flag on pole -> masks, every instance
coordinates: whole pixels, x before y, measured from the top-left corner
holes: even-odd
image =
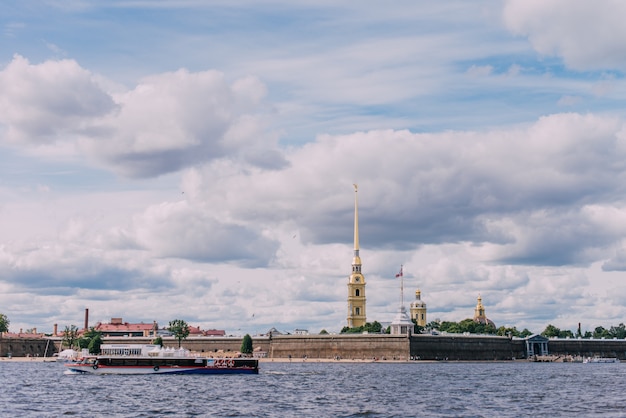
[[[397,277],[395,278],[402,277],[403,275],[403,270],[402,265],[400,271],[395,277]]]

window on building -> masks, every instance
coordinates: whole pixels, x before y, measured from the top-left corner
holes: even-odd
[[[360,289],[356,289],[355,292],[355,296],[358,297],[360,296]]]
[[[356,307],[355,310],[355,315],[360,315],[360,307]]]

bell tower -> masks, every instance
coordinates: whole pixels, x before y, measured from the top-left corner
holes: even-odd
[[[493,326],[495,330],[495,325],[493,321],[486,317],[485,308],[482,302],[482,298],[479,293],[477,300],[477,304],[476,306],[473,320],[478,323]]]
[[[354,204],[355,208],[354,217],[354,251],[352,265],[352,272],[349,278],[348,289],[348,308],[347,325],[351,328],[363,326],[366,322],[366,313],[365,280],[361,270],[362,266],[359,254],[358,214],[358,201],[357,196],[358,186],[354,184],[355,199]]]
[[[475,310],[474,317],[474,321],[480,322],[482,319],[483,323],[486,317],[485,310],[485,309],[482,303],[482,298],[480,294],[479,293],[477,300],[477,304]]]
[[[419,326],[425,327],[427,322],[426,316],[427,310],[426,303],[421,300],[421,292],[419,288],[415,292],[415,300],[411,303],[410,307],[411,319],[415,320],[416,324]]]

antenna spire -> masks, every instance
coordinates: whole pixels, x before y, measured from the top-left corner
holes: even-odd
[[[356,258],[359,254],[358,255],[359,249],[359,244],[358,221],[358,197],[357,199],[358,185],[353,183],[355,195],[355,202],[354,225],[354,244],[355,256]]]

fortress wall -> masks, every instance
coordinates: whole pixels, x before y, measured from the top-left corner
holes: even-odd
[[[622,360],[626,360],[626,340],[610,339],[603,340],[601,339],[550,339],[548,343],[549,354],[568,355],[588,357],[598,356],[605,357],[616,357]]]
[[[333,359],[339,357],[346,359],[366,359],[379,358],[407,360],[409,351],[409,339],[405,336],[400,336],[384,334],[343,334],[339,335],[305,335],[301,336],[291,335],[252,337],[254,350],[267,353],[267,357],[276,358],[305,358]],[[210,355],[219,351],[227,352],[237,352],[241,349],[242,337],[210,337],[196,338],[192,337],[182,341],[181,346],[192,351],[201,352]],[[114,338],[108,337],[103,342],[107,344],[150,344],[153,338],[135,337],[126,337]],[[172,337],[164,337],[163,342],[165,347],[178,348],[178,341]],[[61,339],[54,339],[54,352],[58,352]]]
[[[526,358],[525,341],[506,337],[489,336],[439,335],[416,335],[411,337],[383,334],[340,334],[336,335],[272,336],[252,337],[255,350],[265,352],[269,358],[302,358],[306,356],[310,358],[332,359],[339,357],[346,359],[394,359],[405,360],[413,358],[424,360],[451,360],[482,361],[519,359]],[[550,339],[548,344],[549,354],[560,355],[617,357],[626,361],[626,340]],[[9,338],[0,336],[0,357],[6,357],[9,352],[15,357],[32,356],[46,356],[45,350],[48,345],[48,357],[59,351],[61,341],[61,337],[45,338]],[[198,352],[209,354],[219,352],[239,352],[242,341],[242,337],[192,337],[182,341],[182,347]],[[150,344],[152,339],[143,337],[125,338],[105,338],[106,344]],[[178,347],[178,341],[172,337],[163,338],[165,347]]]
[[[525,342],[521,340],[512,340],[507,337],[490,336],[440,335],[420,335],[411,336],[410,355],[413,359],[428,360],[457,360],[474,361],[497,360],[507,360],[525,358]]]
[[[309,358],[332,359],[339,357],[346,359],[370,359],[374,358],[392,360],[408,360],[409,346],[409,339],[405,336],[382,334],[341,334],[337,335],[278,336],[273,336],[271,340],[269,357],[276,358],[301,358],[305,357]]]
[[[8,337],[0,337],[0,357],[6,357],[10,354],[14,357],[24,357],[28,356],[37,357],[52,356],[57,350],[52,341],[48,345],[48,339],[42,338]],[[48,351],[46,355],[46,347]]]

